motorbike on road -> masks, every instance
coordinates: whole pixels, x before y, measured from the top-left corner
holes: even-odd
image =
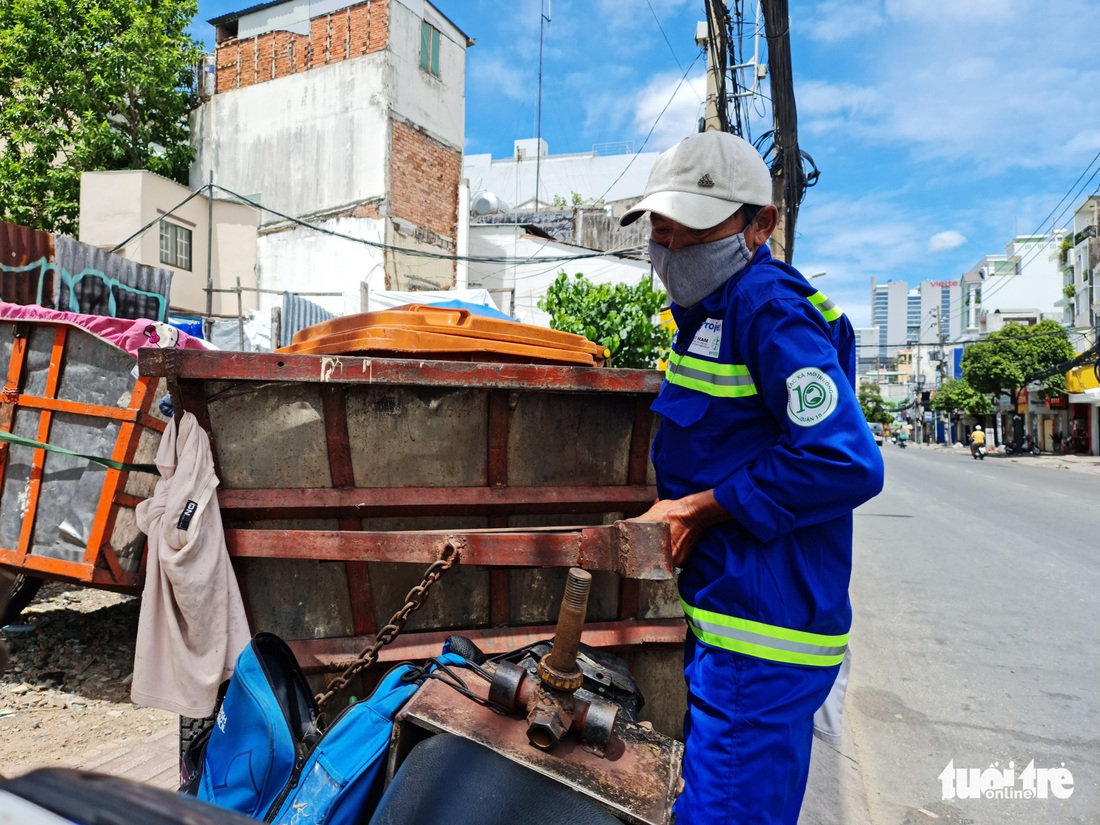
[[[984,460],[986,453],[986,447],[982,444],[971,444],[971,449],[972,457],[976,460]]]

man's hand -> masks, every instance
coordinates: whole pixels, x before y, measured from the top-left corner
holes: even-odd
[[[681,566],[691,552],[706,528],[732,519],[731,515],[718,503],[712,489],[679,499],[657,501],[647,512],[631,520],[636,521],[664,522],[670,525],[672,560],[674,566]]]

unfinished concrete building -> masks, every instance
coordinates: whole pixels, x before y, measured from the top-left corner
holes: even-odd
[[[261,289],[314,295],[316,301],[337,314],[357,312],[363,290],[447,288],[455,284],[464,119],[465,50],[474,42],[425,0],[276,0],[211,20],[217,31],[216,50],[206,63],[205,101],[191,116],[196,155],[190,181],[193,189],[213,181],[217,198],[236,194],[263,205],[257,259]],[[260,307],[273,306],[277,296],[264,292]],[[412,256],[404,250],[420,250],[439,257]],[[322,231],[301,226],[295,219],[320,226]]]

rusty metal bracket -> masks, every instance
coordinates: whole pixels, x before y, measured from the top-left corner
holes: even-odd
[[[680,790],[683,747],[681,743],[639,725],[628,723],[617,725],[605,758],[582,746],[549,752],[530,747],[525,723],[497,713],[459,694],[449,686],[435,680],[428,680],[398,714],[397,740],[409,733],[407,726],[413,725],[433,733],[451,733],[476,742],[511,760],[568,786],[593,800],[624,821],[638,825],[665,825],[670,820],[672,804]],[[470,690],[482,697],[488,697],[489,684],[475,673],[462,674]]]

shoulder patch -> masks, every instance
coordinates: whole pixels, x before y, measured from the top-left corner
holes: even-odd
[[[838,393],[836,385],[827,374],[817,368],[803,368],[791,374],[786,380],[788,395],[787,415],[790,420],[798,426],[807,427],[815,425],[826,419],[836,408],[838,401]]]

